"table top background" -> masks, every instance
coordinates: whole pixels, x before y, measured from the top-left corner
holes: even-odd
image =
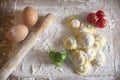
[[[20,79],[29,80],[46,80],[50,79],[63,80],[80,80],[78,79],[85,80],[118,80],[120,79],[119,74],[120,76],[120,69],[119,71],[120,65],[120,44],[119,36],[120,34],[120,15],[119,17],[120,11],[120,1],[118,0],[80,0],[23,0],[25,1],[19,0],[2,0],[1,3],[2,8],[7,11],[12,11],[13,13],[14,19],[13,21],[11,20],[14,25],[15,25],[22,22],[20,18],[21,11],[27,6],[32,6],[38,10],[39,14],[43,16],[49,12],[53,13],[56,17],[55,22],[52,26],[62,26],[61,20],[65,21],[64,20],[64,18],[74,14],[80,16],[84,14],[84,13],[81,12],[86,12],[85,14],[88,12],[93,11],[97,11],[95,10],[101,9],[105,10],[109,15],[108,16],[110,27],[105,30],[109,33],[108,36],[110,39],[109,44],[114,47],[111,49],[114,49],[110,57],[113,55],[113,60],[111,59],[110,65],[107,73],[107,69],[106,71],[106,75],[102,75],[101,73],[103,72],[93,73],[96,76],[87,75],[89,76],[77,76],[72,74],[70,75],[66,75],[65,73],[65,76],[61,75],[62,76],[50,75],[51,76],[55,77],[53,78],[49,78],[43,75],[41,76],[38,75],[40,74],[32,75],[30,74],[29,70],[24,71],[29,65],[29,68],[31,64],[27,64],[30,59],[34,60],[30,63],[35,64],[35,60],[34,56],[44,56],[46,55],[38,55],[38,52],[41,50],[37,50],[36,54],[32,54],[34,48],[35,49],[39,49],[37,48],[41,45],[46,45],[44,44],[40,44],[35,46],[24,59],[23,61],[11,75],[9,78],[11,80],[22,80]],[[49,29],[45,32],[41,36],[48,33],[47,32]],[[7,60],[8,60],[11,55],[9,55]],[[51,36],[50,39],[54,37],[55,36]],[[28,66],[26,68],[24,67],[23,66],[24,63],[24,66]],[[62,46],[58,46],[59,49]],[[55,43],[58,45],[59,45],[59,43]],[[40,62],[40,59],[37,60]],[[45,38],[43,38],[43,42]],[[55,44],[53,47],[56,46]],[[107,56],[110,55],[109,53]],[[56,27],[54,28],[58,29]],[[46,63],[49,64],[49,63],[50,62]],[[47,75],[47,73],[44,74]],[[55,38],[58,39],[60,38]],[[62,35],[61,33],[60,35]],[[43,43],[42,41],[41,43]],[[43,53],[45,53],[44,51]],[[39,58],[41,57],[37,57]],[[108,62],[107,64],[109,64]],[[62,31],[62,28],[61,29]],[[104,34],[104,31],[103,32]],[[39,40],[38,41],[39,43]],[[112,72],[109,72],[110,71]],[[108,74],[109,73],[111,74]]]

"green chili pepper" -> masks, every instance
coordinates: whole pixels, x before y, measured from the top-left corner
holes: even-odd
[[[63,64],[60,62],[55,62],[53,63],[57,66],[61,66]]]
[[[49,56],[53,63],[57,66],[61,66],[65,59],[66,59],[67,55],[68,54],[64,51],[65,52],[60,52],[53,50],[48,46],[50,51]]]
[[[62,51],[60,57],[61,61],[64,61],[65,60],[67,55],[65,51],[63,53]]]

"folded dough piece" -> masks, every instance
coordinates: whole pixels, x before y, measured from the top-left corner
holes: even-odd
[[[106,39],[104,35],[102,34],[95,34],[95,43],[99,43],[96,45],[100,47],[99,48],[103,47],[105,45],[106,41]]]
[[[63,39],[63,45],[65,48],[66,49],[73,49],[77,48],[77,43],[75,38],[71,35],[66,35]]]
[[[80,47],[86,48],[90,47],[94,45],[94,40],[95,42],[93,35],[89,33],[81,33],[77,39],[78,45]]]
[[[67,20],[66,25],[67,23],[68,28],[72,31],[74,31],[74,30],[79,28],[80,27],[80,23],[79,19],[74,16],[70,16]]]
[[[85,75],[89,73],[91,69],[91,66],[89,61],[87,61],[86,64],[82,65],[78,67],[76,67],[76,70],[77,74],[81,75]]]
[[[88,57],[84,51],[76,49],[77,50],[75,50],[70,53],[69,52],[69,57],[72,62],[74,65],[75,70],[78,74],[82,75],[86,75],[88,72],[89,74],[89,72],[91,68],[90,61],[89,63]]]
[[[100,50],[99,50],[96,56],[96,57],[91,63],[93,66],[98,67],[103,66],[106,61],[105,54]]]
[[[88,60],[88,58],[85,52],[80,50],[76,50],[72,51],[69,55],[69,57],[72,62],[75,66],[80,66],[86,64],[86,63]]]
[[[85,51],[86,55],[87,54],[89,61],[91,61],[95,59],[97,54],[96,51],[98,50],[92,47],[89,48],[88,47]]]
[[[80,26],[80,28],[79,29],[75,29],[73,32],[74,36],[77,38],[78,38],[80,34],[85,33],[89,33],[89,30],[84,26]]]
[[[95,27],[90,25],[84,26],[84,24],[82,23],[79,28],[74,30],[73,33],[77,38],[81,33],[88,33],[93,34],[95,32],[96,28]]]

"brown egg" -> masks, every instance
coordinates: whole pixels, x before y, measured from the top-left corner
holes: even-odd
[[[7,34],[7,37],[10,41],[15,42],[19,42],[24,40],[28,34],[28,28],[24,25],[20,24],[20,25],[14,27],[9,30]]]
[[[36,23],[38,19],[38,14],[37,10],[33,9],[35,8],[30,7],[26,7],[23,11],[22,16],[24,23],[27,27],[31,27],[36,24]]]

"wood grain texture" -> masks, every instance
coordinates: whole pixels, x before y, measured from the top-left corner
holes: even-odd
[[[44,17],[46,18],[44,18],[42,23],[40,24],[39,22],[38,28],[30,32],[30,33],[27,37],[20,45],[18,48],[19,49],[17,49],[12,53],[15,53],[15,55],[6,62],[4,66],[0,69],[0,80],[6,80],[8,77],[13,71],[22,60],[28,52],[34,45],[36,41],[36,40],[41,33],[53,22],[54,18],[55,17],[51,14],[49,14]]]
[[[7,40],[6,35],[7,31],[12,27],[13,27],[13,23],[12,22],[14,18],[13,14],[14,10],[14,2],[10,0],[0,0],[0,68],[3,66],[8,59],[9,57],[8,56],[12,48],[12,43],[11,42]]]

